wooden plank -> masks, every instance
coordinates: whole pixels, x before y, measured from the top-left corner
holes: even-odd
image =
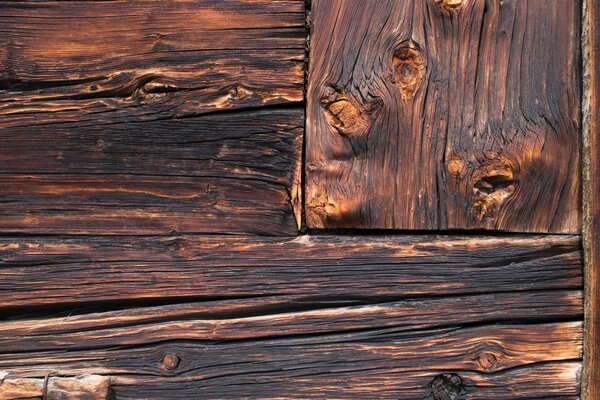
[[[43,379],[17,379],[3,378],[0,372],[0,400],[12,400],[36,398],[41,398],[51,400],[55,399],[86,400],[111,400],[110,382],[110,378],[106,377],[91,375],[87,375],[73,378],[55,377],[50,377]]]
[[[527,290],[580,289],[582,285],[581,239],[577,236],[446,237],[442,236],[377,236],[369,237],[323,235],[292,238],[276,238],[213,236],[149,237],[0,237],[0,308],[77,305],[100,301],[168,300],[271,296],[296,296],[307,301],[333,299],[359,300],[506,292]]]
[[[585,143],[584,160],[585,170],[584,201],[585,221],[584,225],[586,301],[586,324],[584,372],[583,377],[583,400],[600,400],[600,394],[600,244],[600,113],[598,109],[600,105],[600,32],[598,27],[600,15],[600,1],[594,0],[587,0],[585,4],[586,8],[584,55],[585,88],[584,99],[584,131]]]
[[[296,234],[301,210],[300,186],[303,119],[302,103],[304,44],[304,6],[302,1],[230,0],[160,1],[63,2],[38,1],[0,2],[0,137],[0,228],[3,232],[91,234],[167,234],[171,232],[213,233]]]
[[[264,398],[415,399],[430,398],[434,383],[442,375],[458,376],[460,398],[528,399],[539,398],[576,398],[579,393],[583,333],[581,322],[562,322],[535,324],[480,324],[480,317],[474,316],[466,323],[445,319],[442,327],[436,329],[420,326],[417,318],[412,326],[365,330],[352,327],[348,320],[351,311],[375,322],[380,314],[376,306],[352,309],[329,309],[312,312],[316,317],[311,325],[306,323],[305,312],[249,316],[236,321],[219,319],[217,308],[213,334],[191,328],[193,324],[201,325],[203,321],[183,320],[171,309],[153,310],[159,319],[174,319],[171,323],[140,323],[135,309],[115,314],[44,320],[7,322],[0,325],[3,333],[12,335],[14,347],[6,343],[0,353],[0,366],[16,377],[37,377],[53,370],[69,376],[93,372],[111,377],[111,386],[118,399],[157,398],[195,398],[201,393],[203,398]],[[430,313],[441,321],[445,310],[432,308]],[[123,342],[122,330],[136,331],[129,341]],[[269,335],[250,336],[258,325]],[[481,304],[482,310],[494,303],[491,298]],[[339,331],[323,334],[323,326]],[[153,334],[162,330],[168,338],[160,338]],[[37,334],[47,337],[46,343],[40,344]],[[527,311],[532,315],[539,311],[535,305]],[[509,312],[510,317],[521,318],[523,314]],[[220,323],[227,325],[231,330],[218,328]],[[43,332],[42,324],[54,333]],[[381,307],[395,308],[392,303]],[[543,319],[551,316],[542,311]]]
[[[213,233],[248,233],[292,235],[298,232],[292,204],[298,199],[299,169],[302,146],[303,110],[274,109],[178,120],[142,122],[108,127],[94,124],[86,127],[75,127],[67,123],[51,126],[10,128],[0,132],[0,175],[0,228],[3,232],[139,234],[168,234],[172,232]]]
[[[583,315],[582,290],[549,290],[435,297],[429,293],[411,299],[389,302],[365,301],[353,300],[356,304],[369,303],[365,305],[346,306],[352,303],[352,297],[331,296],[309,301],[298,296],[273,296],[138,308],[130,308],[118,311],[78,315],[70,313],[65,316],[35,320],[27,319],[0,323],[0,353],[31,352],[58,349],[78,349],[84,342],[87,349],[94,349],[109,346],[129,346],[173,340],[264,340],[275,337],[292,337],[300,335],[318,335],[373,329],[393,328],[397,332],[411,332],[418,328],[424,330],[463,325],[515,322],[532,324],[551,320],[570,319],[581,319]]]
[[[314,0],[307,110],[307,226],[315,228],[481,229],[533,232],[573,233],[579,231],[580,185],[580,43],[581,3],[558,0],[426,0]]]

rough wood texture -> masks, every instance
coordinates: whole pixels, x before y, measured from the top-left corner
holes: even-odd
[[[170,237],[5,237],[0,239],[0,301],[6,319],[0,323],[0,368],[19,378],[38,378],[55,371],[65,375],[94,374],[111,377],[111,387],[117,399],[190,399],[202,394],[205,399],[447,399],[575,399],[579,396],[582,352],[582,277],[580,241],[578,236],[449,237],[445,236],[343,236],[324,235],[283,238],[190,236]],[[140,306],[140,301],[175,303],[150,307]],[[103,307],[112,311],[89,313],[88,307]]]
[[[343,237],[324,235],[292,238],[224,237],[197,236],[179,237],[84,237],[0,238],[0,308],[51,305],[116,300],[202,298],[269,296],[299,296],[305,299],[322,299],[339,297],[358,300],[363,299],[436,295],[451,295],[529,290],[578,289],[582,287],[582,269],[579,236],[521,237],[465,237],[410,236]]]
[[[556,0],[314,0],[307,116],[307,225],[316,228],[491,229],[525,232],[552,232],[571,233],[579,231],[580,185],[580,2]]]
[[[26,379],[22,378],[12,379],[0,376],[0,400],[19,400],[36,398],[42,398],[45,400],[107,400],[111,399],[110,378],[93,375],[86,375],[74,378],[60,377],[51,377],[40,379]],[[4,374],[0,371],[0,375]]]
[[[577,398],[582,351],[582,322],[566,322],[514,324],[500,321],[525,320],[525,315],[543,319],[581,318],[581,298],[557,296],[540,300],[563,310],[540,306],[527,299],[527,293],[514,293],[515,299],[524,308],[504,311],[495,305],[506,298],[481,297],[477,303],[436,307],[420,299],[409,302],[279,313],[274,310],[236,310],[237,318],[229,319],[225,316],[232,311],[229,303],[173,306],[51,319],[8,322],[0,324],[1,337],[19,337],[9,343],[6,339],[0,346],[0,367],[19,377],[36,377],[57,369],[65,374],[96,373],[111,376],[111,386],[117,399],[189,399],[202,393],[202,398],[302,399],[308,398],[371,399],[432,399],[432,392],[444,391],[444,382],[433,384],[441,374],[456,374],[460,379],[459,392],[462,399],[508,399]],[[395,324],[394,319],[404,313],[408,304],[421,310]],[[464,315],[459,321],[445,315],[448,310]],[[425,311],[429,305],[429,314],[436,323],[425,323]]]
[[[600,19],[600,0],[586,0],[586,42],[584,48],[586,52],[584,68],[586,72],[585,86],[586,90],[585,104],[586,112],[584,117],[586,138],[585,160],[586,170],[584,200],[586,219],[584,226],[584,234],[586,266],[585,280],[586,284],[586,319],[585,356],[583,384],[584,390],[582,400],[600,400],[600,224],[600,96]]]
[[[0,2],[0,198],[0,229],[4,232],[54,233],[164,234],[172,231],[295,235],[300,217],[300,185],[303,120],[302,99],[305,28],[303,1],[227,0],[161,1]]]

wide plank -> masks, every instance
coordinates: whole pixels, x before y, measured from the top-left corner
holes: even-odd
[[[486,229],[520,232],[576,233],[580,228],[580,42],[581,2],[559,0],[314,0],[307,104],[306,183],[307,225],[313,228]]]
[[[119,1],[0,1],[0,209],[0,232],[55,234],[168,234],[172,232],[279,235],[296,235],[301,218],[301,162],[303,127],[303,65],[305,48],[304,5],[302,1],[231,0]]]
[[[580,236],[550,236],[460,237],[438,236],[368,236],[305,235],[294,238],[217,236],[129,237],[86,236],[0,237],[0,309],[48,306],[79,306],[93,302],[125,302],[166,300],[238,298],[264,296],[296,296],[307,301],[332,299],[345,300],[394,299],[415,297],[559,289],[580,289],[582,285],[582,262]]]

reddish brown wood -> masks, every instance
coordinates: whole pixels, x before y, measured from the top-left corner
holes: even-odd
[[[600,1],[594,0],[586,0],[586,27],[585,60],[586,82],[586,112],[585,116],[587,137],[586,160],[586,181],[584,197],[586,217],[584,238],[586,259],[586,310],[585,360],[583,381],[584,389],[582,399],[587,400],[600,400],[600,243],[600,113],[598,109],[600,105],[600,20]]]
[[[579,232],[580,184],[580,2],[556,0],[406,0],[316,0],[312,2],[313,26],[308,89],[306,173],[307,181],[307,224],[313,228],[491,229],[525,232]]]
[[[451,295],[531,290],[580,289],[582,285],[582,267],[579,236],[490,237],[386,236],[365,237],[324,235],[293,238],[273,238],[189,236],[168,238],[142,237],[86,237],[0,238],[0,308],[51,306],[118,300],[122,306],[124,300],[210,299],[226,297],[276,296],[299,296],[307,301],[333,299],[351,300]]]
[[[300,172],[304,113],[302,108],[303,62],[305,49],[304,6],[300,0],[227,0],[119,1],[0,1],[0,231],[5,232],[56,234],[60,233],[167,234],[171,232],[216,233],[297,234],[301,210]]]

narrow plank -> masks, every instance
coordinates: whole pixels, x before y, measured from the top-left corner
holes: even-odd
[[[4,232],[55,234],[167,234],[171,232],[296,235],[300,218],[300,187],[303,117],[304,6],[302,1],[225,0],[129,2],[120,0],[107,2],[0,1],[0,177],[0,230]]]
[[[455,1],[429,0],[316,0],[312,2],[313,23],[308,91],[306,172],[307,182],[307,225],[316,228],[485,229],[527,232],[576,233],[580,228],[580,52],[581,3],[556,0]]]
[[[306,300],[325,299],[368,300],[435,295],[439,296],[531,290],[580,289],[582,285],[581,245],[579,236],[446,237],[442,236],[350,236],[318,235],[293,238],[216,236],[145,237],[108,237],[104,236],[68,237],[55,236],[39,237],[0,237],[0,308],[79,304],[100,301],[131,301],[145,299],[210,299],[265,296],[297,296]]]
[[[417,329],[423,330],[465,325],[515,322],[531,324],[564,319],[581,319],[583,315],[582,290],[549,290],[456,296],[428,297],[355,306],[339,306],[350,302],[339,296],[327,299],[307,301],[298,296],[273,296],[234,300],[229,300],[126,309],[117,311],[39,319],[10,320],[0,323],[0,353],[33,352],[59,349],[68,350],[81,348],[83,342],[86,349],[120,346],[136,346],[172,340],[239,341],[326,334],[388,328],[398,332],[412,332]]]
[[[85,342],[78,342],[78,347],[65,352],[60,342],[43,351],[0,353],[0,366],[16,377],[36,377],[53,370],[68,375],[92,372],[111,377],[111,385],[117,399],[164,398],[174,399],[195,398],[201,393],[203,398],[218,399],[232,398],[273,399],[333,398],[346,399],[416,399],[431,398],[432,384],[441,374],[458,375],[460,399],[492,398],[497,399],[573,398],[579,395],[579,375],[581,371],[582,322],[565,322],[532,325],[487,325],[470,328],[451,327],[432,330],[417,329],[406,332],[390,329],[342,332],[326,335],[304,335],[294,338],[273,338],[266,340],[225,341],[179,340],[175,330],[167,341],[148,344],[141,335],[137,346],[110,346],[110,335],[104,348],[88,349]],[[337,320],[336,310],[322,314],[321,326]],[[294,330],[294,320],[299,315],[289,314],[288,320]],[[288,335],[285,324],[274,329]]]
[[[585,1],[586,11],[584,52],[585,50],[584,69],[585,74],[584,131],[586,143],[584,164],[586,168],[585,173],[584,201],[585,219],[584,225],[586,301],[586,324],[584,372],[583,381],[583,400],[600,400],[600,248],[600,113],[598,109],[600,105],[600,32],[598,27],[600,14],[600,1],[594,0]]]

